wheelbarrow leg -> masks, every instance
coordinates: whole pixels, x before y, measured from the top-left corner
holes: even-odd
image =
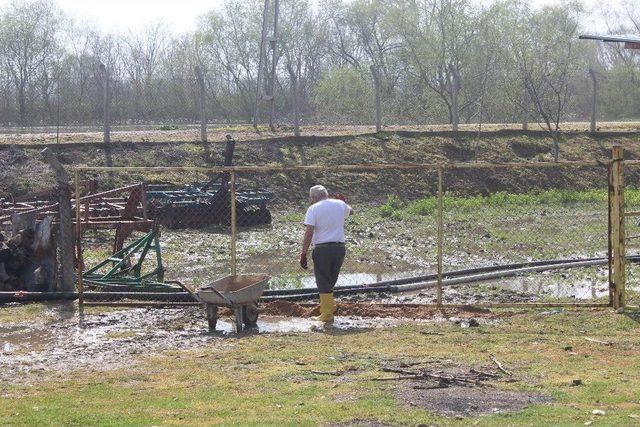
[[[206,304],[205,307],[208,325],[211,332],[215,331],[217,323],[218,315],[218,306],[214,304]]]
[[[235,318],[236,329],[236,333],[241,333],[243,330],[243,316],[242,314],[243,310],[243,306],[239,306],[234,308]]]
[[[259,312],[258,303],[252,303],[242,307],[243,320],[245,327],[252,328],[257,327],[257,321]]]

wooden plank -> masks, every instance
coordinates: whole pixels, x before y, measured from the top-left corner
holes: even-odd
[[[442,306],[443,284],[443,237],[444,233],[443,212],[444,207],[443,200],[443,176],[444,172],[441,167],[438,171],[438,197],[437,220],[437,284],[437,304]]]
[[[610,218],[611,232],[610,237],[612,262],[610,267],[612,270],[612,281],[610,291],[612,306],[616,309],[624,307],[625,301],[625,266],[626,262],[625,241],[624,189],[624,152],[622,147],[618,145],[612,148],[611,177],[609,187],[611,198],[611,213]]]
[[[61,283],[56,284],[62,286],[55,286],[61,290],[68,291],[73,290],[74,286],[73,274],[74,272],[74,256],[73,225],[72,221],[73,215],[71,203],[69,202],[71,198],[71,191],[69,175],[60,163],[52,150],[46,148],[41,153],[45,160],[54,171],[58,190],[58,202],[54,208],[48,208],[43,210],[55,209],[59,211],[58,219],[59,225],[58,241],[60,251]],[[35,214],[37,211],[30,211]]]
[[[612,185],[612,168],[610,163],[607,168],[608,190],[608,248],[607,252],[608,264],[608,273],[609,295],[609,302],[610,306],[613,306],[613,301],[614,297],[613,292],[614,288],[613,275],[613,250],[612,235],[613,237],[612,228],[612,218],[611,214],[612,210],[612,200],[613,196]]]
[[[231,182],[231,249],[231,272],[232,276],[236,276],[237,272],[237,223],[237,214],[236,191],[236,173],[232,171],[230,176]]]
[[[80,202],[75,204],[76,210],[76,218],[75,225],[77,264],[77,288],[79,296],[78,300],[80,310],[82,311],[84,302],[83,269],[84,270],[82,252],[82,235],[81,212]],[[75,190],[76,200],[80,200],[80,190],[79,177],[80,173],[77,169],[75,172]]]

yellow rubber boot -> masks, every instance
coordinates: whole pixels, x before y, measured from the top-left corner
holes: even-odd
[[[334,320],[334,315],[336,308],[336,306],[334,298],[333,293],[320,293],[320,316],[317,317],[316,320],[326,323],[332,323]]]

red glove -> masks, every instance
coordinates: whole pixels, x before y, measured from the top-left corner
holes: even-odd
[[[307,271],[308,267],[307,253],[304,252],[300,254],[300,260],[299,260],[301,268]]]
[[[342,201],[346,203],[346,199],[344,195],[340,193],[336,193],[334,196],[334,199],[337,199]]]

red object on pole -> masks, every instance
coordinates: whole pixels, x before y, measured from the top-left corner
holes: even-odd
[[[624,46],[626,50],[627,49],[635,49],[640,50],[640,43],[632,42],[626,42]]]

